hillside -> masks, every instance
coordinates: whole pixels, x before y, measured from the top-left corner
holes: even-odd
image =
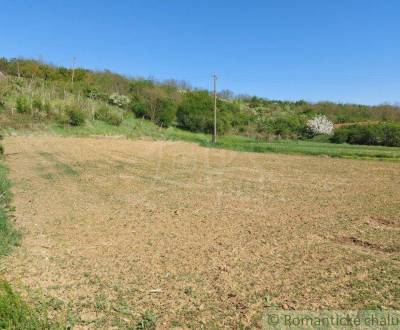
[[[315,313],[326,310],[370,310],[372,314],[399,309],[399,244],[398,237],[400,141],[400,109],[396,107],[277,101],[250,96],[235,96],[223,90],[218,97],[218,138],[216,144],[211,142],[213,98],[209,91],[191,88],[188,83],[172,81],[162,82],[82,69],[70,70],[30,60],[1,60],[0,65],[0,129],[0,178],[0,329],[263,329],[270,314],[305,311]]]
[[[1,58],[0,63],[0,70],[3,74],[0,84],[0,123],[2,129],[38,129],[54,125],[61,127],[84,127],[91,122],[100,121],[112,126],[118,126],[132,116],[148,121],[161,128],[173,127],[197,133],[211,134],[213,125],[213,97],[209,91],[194,89],[188,83],[171,80],[162,82],[139,78],[129,78],[107,71],[94,71],[81,68],[69,69],[48,64],[33,60],[9,59]],[[236,96],[229,91],[221,91],[217,100],[218,115],[218,135],[241,136],[264,142],[268,142],[285,139],[327,141],[329,137],[317,136],[307,126],[309,121],[320,116],[326,116],[338,129],[331,141],[337,143],[367,144],[393,146],[400,146],[400,108],[389,105],[372,106],[348,104],[337,104],[329,102],[311,103],[304,101],[293,102],[269,100],[253,96]],[[348,125],[362,122],[361,128]]]

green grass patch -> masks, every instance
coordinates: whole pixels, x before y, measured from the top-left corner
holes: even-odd
[[[4,166],[0,165],[0,257],[9,254],[12,248],[18,244],[20,236],[20,234],[14,227],[10,222],[7,216],[7,208],[9,204],[11,197],[10,187],[10,183],[7,178],[7,170]]]
[[[345,158],[390,160],[400,160],[400,147],[391,147],[360,145],[336,144],[327,142],[325,138],[321,137],[310,140],[278,140],[270,142],[250,137],[235,135],[219,136],[215,145],[211,143],[211,135],[207,134],[190,132],[174,127],[164,128],[160,128],[150,121],[136,118],[132,115],[128,115],[119,126],[111,125],[101,121],[87,121],[85,126],[71,127],[60,127],[55,124],[51,124],[47,129],[56,135],[67,136],[80,136],[84,137],[93,136],[121,136],[134,139],[139,138],[151,138],[155,140],[178,140],[196,143],[206,147],[220,148],[238,151],[251,152],[269,152],[287,154],[296,154]],[[31,133],[33,132],[18,130],[19,133]]]
[[[61,163],[59,162],[55,164],[55,167],[64,174],[70,176],[74,176],[78,175],[78,172],[70,166],[67,164]]]
[[[46,314],[32,308],[22,300],[20,296],[14,292],[8,283],[4,281],[0,281],[0,329],[21,329],[25,330],[54,329],[62,329],[62,327],[49,321]]]
[[[26,330],[35,329],[62,329],[59,325],[49,321],[46,312],[36,308],[32,308],[22,300],[20,296],[14,292],[9,284],[5,280],[0,277],[0,329],[22,329]],[[20,234],[9,220],[7,211],[11,199],[10,184],[7,178],[7,168],[0,164],[0,259],[11,252],[12,248],[18,245],[20,238]]]
[[[373,146],[363,146],[342,144],[338,145],[336,144],[297,140],[299,141],[286,140],[271,142],[260,142],[249,138],[233,137],[224,137],[219,140],[215,146],[210,143],[203,143],[205,146],[222,148],[240,151],[261,152],[269,152],[289,154],[295,154],[312,155],[316,156],[323,155],[332,157],[347,158],[372,159],[400,160],[400,148]]]

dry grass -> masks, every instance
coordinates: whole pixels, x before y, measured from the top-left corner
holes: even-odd
[[[400,245],[398,239],[400,227],[400,163],[350,160],[320,157],[243,153],[218,149],[209,149],[182,142],[156,142],[106,138],[11,137],[6,139],[7,161],[14,187],[17,224],[25,231],[21,246],[8,259],[8,280],[25,292],[41,291],[57,315],[64,313],[67,320],[78,328],[120,328],[145,324],[151,327],[157,317],[157,328],[186,328],[259,327],[263,310],[270,304],[289,309],[400,308]]]

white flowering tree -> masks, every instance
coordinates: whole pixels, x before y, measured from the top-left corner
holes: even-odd
[[[320,115],[315,117],[307,122],[307,126],[310,132],[314,135],[322,134],[331,135],[333,132],[334,126],[332,122],[325,116],[324,115]]]
[[[129,97],[125,96],[126,95],[121,95],[117,93],[114,93],[110,95],[109,99],[109,103],[116,106],[123,107],[129,103],[130,101]]]

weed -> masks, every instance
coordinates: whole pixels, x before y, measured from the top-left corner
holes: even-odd
[[[27,97],[23,96],[19,96],[16,101],[16,111],[19,113],[30,113],[31,111],[31,106],[29,101]]]
[[[193,292],[193,288],[191,287],[187,287],[184,289],[184,293],[189,296],[192,296]]]
[[[140,320],[137,322],[136,327],[137,330],[151,330],[156,328],[156,324],[157,318],[155,314],[151,311],[146,311],[146,312],[142,314]]]
[[[61,325],[50,321],[45,313],[32,308],[21,299],[19,295],[14,292],[8,283],[4,281],[0,281],[0,329],[22,329],[26,330],[49,329],[62,329]]]
[[[58,162],[59,163],[56,163],[55,167],[59,170],[63,172],[63,174],[70,176],[74,176],[78,175],[78,172],[70,166],[67,164],[62,163]]]
[[[67,108],[66,106],[65,113],[67,114],[68,118],[68,123],[72,126],[81,126],[85,123],[86,115],[85,111],[80,108],[76,106],[68,106]]]
[[[122,123],[123,117],[119,112],[107,106],[103,106],[98,109],[95,114],[95,119],[102,121],[111,125],[118,126]]]

